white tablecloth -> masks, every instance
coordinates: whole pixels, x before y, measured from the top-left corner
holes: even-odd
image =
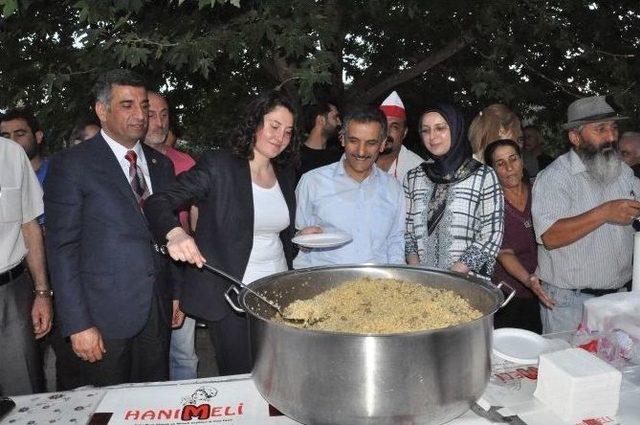
[[[96,424],[147,424],[162,425],[194,422],[183,422],[173,417],[180,414],[179,410],[193,398],[194,404],[210,403],[209,420],[195,423],[218,423],[224,420],[226,424],[244,424],[277,425],[298,424],[287,417],[277,415],[260,395],[254,385],[249,374],[187,381],[133,384],[97,389],[92,388],[60,393],[49,393],[15,397],[16,408],[2,421],[2,425],[82,424],[89,423],[92,413],[97,411],[103,414]],[[537,376],[537,365],[517,365],[494,357],[490,382],[478,405],[487,410],[498,411],[503,417],[516,416],[527,425],[563,424],[548,409],[533,397]],[[640,425],[640,365],[623,369],[623,382],[619,413],[616,418],[596,418],[582,425]],[[450,425],[483,425],[494,423],[470,411],[461,417],[451,422]],[[475,410],[484,415],[482,409],[476,406]],[[160,419],[160,410],[164,410]]]
[[[17,425],[70,424],[87,424],[94,412],[101,413],[94,423],[107,424],[160,424],[195,423],[202,424],[223,422],[227,424],[293,425],[299,423],[284,416],[278,415],[259,394],[249,374],[184,381],[125,385],[100,389],[77,390],[68,392],[38,394],[30,396],[13,397],[17,407],[0,423]],[[207,395],[211,398],[210,420],[183,422],[173,416],[181,414],[175,410],[183,408],[185,397],[194,397],[197,405],[207,402]],[[492,423],[471,411],[449,423],[453,425],[484,425]],[[203,388],[200,394],[205,398],[198,398],[196,391]],[[232,416],[223,416],[227,407]],[[214,407],[220,408],[215,411],[218,416],[213,416]],[[242,415],[238,414],[240,403]]]

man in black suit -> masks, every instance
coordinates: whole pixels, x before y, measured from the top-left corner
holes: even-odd
[[[155,251],[153,238],[141,209],[142,204],[148,195],[169,185],[174,179],[173,167],[169,159],[139,141],[145,136],[148,122],[148,98],[144,82],[138,75],[126,70],[113,70],[100,77],[95,86],[95,108],[103,129],[95,137],[52,158],[45,186],[45,208],[48,224],[46,243],[58,323],[56,347],[59,389],[64,390],[90,384],[100,386],[131,382],[168,380],[168,352],[171,324],[177,325],[181,318],[172,316],[172,299],[176,298],[179,280],[168,260]]]

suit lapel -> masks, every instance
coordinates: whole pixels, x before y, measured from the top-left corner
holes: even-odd
[[[163,184],[160,171],[158,168],[159,166],[157,157],[162,154],[154,149],[149,147],[143,143],[142,148],[144,153],[151,182],[151,186],[154,194],[163,188]]]
[[[240,260],[236,274],[240,279],[245,274],[253,245],[253,241],[255,208],[254,202],[250,167],[249,161],[245,159],[233,158],[231,171],[235,174],[235,188],[223,189],[232,191],[237,201],[237,207],[235,212],[238,228],[242,230],[238,233],[239,245],[241,251],[239,256]]]
[[[249,161],[244,159],[238,159],[240,177],[237,182],[238,186],[238,206],[247,206],[243,208],[248,227],[253,235],[254,217],[254,206],[253,191]]]
[[[139,207],[131,186],[123,172],[118,160],[109,146],[102,136],[98,132],[98,136],[95,142],[95,148],[97,151],[95,158],[99,158],[98,165],[109,179],[123,196],[126,203],[137,212],[139,212]]]

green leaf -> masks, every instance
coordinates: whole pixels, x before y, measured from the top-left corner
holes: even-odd
[[[9,17],[15,13],[17,11],[18,7],[18,0],[0,0],[0,4],[2,7],[2,13],[4,17]]]

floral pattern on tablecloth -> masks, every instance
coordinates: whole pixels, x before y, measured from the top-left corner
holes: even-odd
[[[90,390],[80,390],[61,393],[48,393],[11,397],[16,405],[9,415],[0,422],[3,425],[34,425],[57,424],[86,424],[104,395],[105,391],[100,389],[92,389]]]

